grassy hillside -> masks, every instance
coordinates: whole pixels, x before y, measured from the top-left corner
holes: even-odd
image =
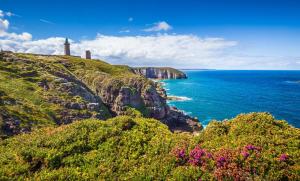
[[[0,180],[32,179],[37,180],[94,180],[98,179],[113,180],[243,180],[300,180],[300,162],[300,133],[299,129],[291,127],[284,121],[275,120],[271,115],[264,113],[254,113],[239,116],[231,120],[222,122],[211,122],[206,129],[197,136],[193,136],[189,134],[175,134],[170,132],[165,125],[154,119],[148,119],[137,116],[130,117],[126,116],[113,118],[106,121],[92,120],[86,120],[58,127],[52,127],[40,129],[29,134],[19,135],[5,140],[0,143]]]
[[[66,56],[51,56],[28,54],[1,53],[0,59],[0,139],[5,137],[23,132],[27,132],[34,128],[58,124],[66,124],[76,120],[91,118],[106,119],[112,117],[112,113],[110,110],[113,105],[114,101],[110,95],[111,92],[117,94],[119,89],[123,86],[129,86],[134,92],[136,84],[140,84],[144,87],[153,83],[144,78],[133,73],[129,67],[125,66],[114,66],[99,60],[87,60],[76,57]],[[107,98],[104,103],[101,96],[106,96]],[[141,109],[146,109],[141,105]]]

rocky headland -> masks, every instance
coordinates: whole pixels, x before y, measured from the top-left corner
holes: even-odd
[[[133,68],[133,71],[138,74],[141,75],[145,76],[146,78],[159,79],[185,79],[187,78],[186,74],[179,70],[173,68],[167,67],[137,67]]]
[[[81,120],[91,118],[105,120],[114,116],[131,114],[133,110],[139,111],[142,116],[157,119],[168,125],[172,131],[181,131],[196,132],[203,129],[198,120],[185,115],[181,111],[169,107],[166,102],[166,92],[155,82],[147,78],[156,78],[152,76],[142,76],[139,72],[143,69],[137,69],[126,66],[115,66],[99,60],[88,60],[77,57],[69,56],[54,56],[30,54],[21,54],[9,52],[0,52],[0,109],[1,134],[3,137],[30,131],[35,128],[51,125],[55,125],[68,124],[76,120]],[[187,78],[186,75],[174,69],[166,68],[162,68],[158,71],[157,78]],[[155,69],[150,68],[150,70],[159,70]]]

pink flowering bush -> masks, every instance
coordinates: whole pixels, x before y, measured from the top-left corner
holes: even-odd
[[[178,167],[180,171],[178,174],[182,174],[191,180],[196,180],[200,179],[205,180],[300,180],[300,136],[300,130],[290,126],[283,121],[275,121],[271,115],[264,113],[255,113],[251,114],[241,115],[229,121],[220,122],[212,121],[199,136],[196,136],[193,141],[186,145],[185,153],[186,157],[185,162]]]
[[[176,160],[179,165],[185,164],[188,158],[186,154],[186,149],[184,148],[175,148],[173,151],[173,155],[175,156]]]
[[[260,147],[250,144],[248,144],[241,148],[233,149],[221,149],[217,151],[213,152],[209,152],[205,149],[198,145],[197,145],[188,152],[186,148],[175,148],[173,153],[176,158],[178,165],[185,166],[196,167],[203,172],[213,173],[210,175],[217,180],[246,180],[249,178],[257,178],[265,173],[263,172],[268,169],[268,165],[263,162],[261,155],[261,151],[264,151]],[[285,162],[289,159],[287,154],[281,154],[278,159],[281,162]],[[199,179],[201,180],[201,176]]]
[[[192,150],[190,151],[189,158],[189,163],[195,166],[202,166],[205,162],[204,155],[205,157],[206,153],[205,150],[202,149],[198,146],[197,146]]]

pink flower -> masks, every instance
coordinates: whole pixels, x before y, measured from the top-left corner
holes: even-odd
[[[175,156],[177,159],[184,160],[186,157],[186,153],[184,148],[176,148],[174,152],[173,152]]]
[[[249,150],[250,152],[250,150],[255,151],[253,150],[259,151],[262,149],[259,147],[257,147],[251,144],[249,144],[245,146],[245,149]]]
[[[279,158],[279,160],[283,162],[287,161],[289,157],[288,156],[288,155],[284,153],[285,154],[281,154]]]
[[[245,159],[249,157],[250,154],[248,152],[244,151],[241,153],[242,155]]]
[[[180,158],[184,158],[185,156],[185,150],[183,149],[181,150],[180,150],[178,155]]]
[[[225,157],[221,156],[222,157],[217,158],[217,167],[223,167],[225,165],[226,161]]]
[[[207,157],[211,159],[212,158],[213,158],[212,154],[211,153],[207,153]]]
[[[205,155],[205,150],[202,149],[198,146],[197,146],[192,150],[191,150],[190,154],[190,158],[189,162],[193,165],[195,166],[200,165],[204,162],[200,159]]]
[[[250,144],[245,147],[247,150],[255,150],[257,148],[253,145]]]

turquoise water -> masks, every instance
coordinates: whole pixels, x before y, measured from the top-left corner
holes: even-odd
[[[188,75],[188,79],[184,80],[165,80],[165,87],[168,95],[179,96],[183,97],[186,100],[180,101],[169,101],[169,104],[177,107],[192,116],[198,117],[201,123],[205,126],[212,119],[222,120],[227,118],[231,118],[241,113],[256,112],[269,112],[273,114],[276,119],[284,119],[296,127],[300,127],[300,81],[300,71],[227,71],[215,70],[208,71],[190,70],[184,72]]]

